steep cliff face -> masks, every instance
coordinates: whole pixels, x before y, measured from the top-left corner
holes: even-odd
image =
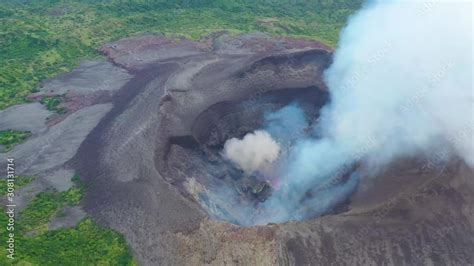
[[[225,223],[206,219],[200,225],[199,229],[190,234],[176,233],[182,244],[179,255],[181,255],[185,264],[196,265],[208,264],[215,265],[231,265],[235,264],[246,265],[277,265],[280,261],[278,256],[279,248],[278,239],[276,234],[278,225],[245,228]]]
[[[85,208],[95,219],[124,233],[142,265],[188,265],[211,264],[265,265],[362,264],[472,264],[474,251],[473,171],[461,162],[454,161],[440,169],[429,166],[422,158],[401,160],[379,175],[363,177],[358,189],[342,209],[333,214],[310,220],[260,226],[243,227],[212,219],[223,209],[206,201],[207,188],[218,185],[240,186],[229,166],[219,154],[223,141],[231,137],[240,136],[257,128],[262,122],[262,114],[298,99],[308,113],[317,118],[321,106],[328,101],[328,94],[321,75],[331,62],[332,56],[330,49],[314,41],[270,38],[264,34],[238,36],[216,35],[197,42],[164,38],[150,35],[130,38],[104,46],[103,51],[113,63],[127,69],[134,76],[113,98],[114,107],[86,139],[75,159],[75,166],[89,185]],[[232,207],[224,210],[232,214]]]

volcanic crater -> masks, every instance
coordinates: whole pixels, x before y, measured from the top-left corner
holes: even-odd
[[[256,176],[246,175],[221,155],[224,144],[230,138],[241,138],[246,134],[262,128],[265,114],[295,103],[300,105],[312,124],[316,124],[321,107],[330,100],[328,90],[323,80],[323,72],[332,63],[332,50],[316,41],[287,38],[276,38],[261,34],[231,35],[218,33],[198,41],[152,35],[135,36],[102,46],[102,51],[115,66],[125,69],[132,77],[112,98],[113,107],[85,139],[71,164],[85,180],[88,188],[84,208],[94,219],[123,233],[132,247],[137,258],[143,265],[230,264],[257,265],[290,264],[383,264],[389,257],[395,265],[403,262],[418,263],[431,253],[420,246],[419,241],[429,242],[438,250],[457,250],[459,263],[472,262],[473,235],[467,236],[464,232],[472,232],[473,195],[472,170],[460,161],[454,160],[441,169],[423,169],[423,160],[416,158],[402,159],[375,179],[367,178],[342,202],[336,202],[327,216],[305,220],[255,226],[241,223],[245,218],[235,199],[256,210],[273,192],[272,184]],[[437,230],[448,225],[450,241],[437,241]],[[218,197],[211,196],[222,186],[233,193]],[[443,216],[427,212],[427,207],[451,213]],[[441,264],[449,258],[434,258]],[[317,191],[308,191],[308,197]],[[359,174],[365,175],[362,166]]]

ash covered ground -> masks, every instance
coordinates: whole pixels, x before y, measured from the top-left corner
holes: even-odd
[[[145,265],[193,265],[208,264],[273,265],[277,264],[308,265],[412,264],[467,265],[474,263],[474,172],[461,160],[455,159],[439,165],[424,158],[402,158],[393,163],[375,178],[363,178],[347,199],[334,205],[324,216],[283,223],[243,227],[236,224],[240,219],[238,210],[207,197],[214,187],[225,186],[236,192],[231,195],[256,206],[272,193],[272,185],[255,177],[245,175],[221,156],[223,145],[230,138],[239,138],[261,127],[266,112],[277,110],[297,101],[316,124],[320,109],[329,99],[327,88],[323,81],[323,72],[332,63],[332,50],[316,41],[271,37],[261,34],[239,35],[215,34],[199,41],[195,41],[152,35],[135,36],[104,45],[102,51],[109,59],[103,62],[85,62],[72,72],[45,82],[39,92],[31,97],[60,94],[69,110],[65,115],[53,115],[37,103],[12,107],[3,111],[0,127],[32,131],[34,136],[2,157],[13,156],[22,164],[19,173],[40,176],[33,183],[22,189],[24,200],[48,186],[53,186],[62,191],[69,187],[72,174],[76,170],[87,184],[87,193],[82,210],[71,210],[74,218],[52,223],[53,228],[72,225],[87,213],[100,223],[111,227],[124,234],[139,263]],[[370,176],[361,166],[357,171],[361,177]]]

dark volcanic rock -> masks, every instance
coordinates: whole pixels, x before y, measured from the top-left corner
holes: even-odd
[[[403,162],[377,177],[369,178],[354,195],[344,212],[311,220],[264,226],[242,227],[209,219],[209,208],[198,203],[200,199],[214,185],[241,181],[243,177],[224,162],[218,153],[226,139],[242,135],[257,128],[265,111],[274,110],[294,100],[300,100],[310,114],[317,117],[320,108],[327,100],[328,95],[321,74],[332,63],[331,51],[317,42],[284,38],[276,39],[260,34],[238,36],[215,35],[200,41],[190,41],[151,35],[132,37],[105,46],[101,49],[114,63],[128,69],[134,76],[113,98],[114,107],[88,136],[75,159],[75,166],[88,185],[85,208],[95,219],[124,233],[139,262],[144,265],[193,265],[210,264],[273,265],[277,264],[308,265],[444,264],[465,265],[474,263],[474,245],[473,172],[462,163],[453,162],[441,172],[437,169],[419,170],[423,163]],[[251,188],[258,192],[269,192],[254,183]]]

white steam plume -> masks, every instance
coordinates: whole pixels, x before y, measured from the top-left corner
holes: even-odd
[[[262,170],[278,158],[280,150],[279,144],[265,131],[261,130],[258,130],[253,133],[249,133],[241,140],[234,138],[227,140],[224,146],[224,156],[235,164],[246,173],[249,174],[258,170]]]
[[[321,186],[340,173],[340,169],[349,169],[356,161],[368,164],[376,171],[398,158],[406,156],[418,156],[429,157],[439,153],[457,155],[474,168],[474,100],[472,84],[472,1],[432,1],[428,3],[419,1],[395,1],[377,0],[368,2],[361,11],[350,19],[349,24],[343,31],[333,64],[325,73],[326,81],[331,93],[331,102],[323,110],[317,132],[321,138],[300,140],[290,152],[290,160],[283,171],[286,178],[284,189],[278,190],[264,204],[272,215],[265,214],[257,223],[278,222],[295,219],[302,219],[323,213],[346,198],[355,187],[358,176],[354,174],[348,182],[334,187],[312,198],[304,197],[308,189]]]
[[[332,103],[327,109],[323,118],[327,123],[323,125],[326,136],[347,147],[359,150],[370,140],[374,141],[372,149],[367,155],[374,162],[384,164],[398,156],[413,155],[418,152],[432,153],[433,149],[442,146],[450,146],[472,166],[474,166],[473,139],[474,100],[472,82],[472,1],[433,1],[429,2],[413,1],[386,1],[378,0],[370,3],[368,7],[352,19],[348,27],[344,30],[333,64],[326,73],[327,83],[331,90]]]

